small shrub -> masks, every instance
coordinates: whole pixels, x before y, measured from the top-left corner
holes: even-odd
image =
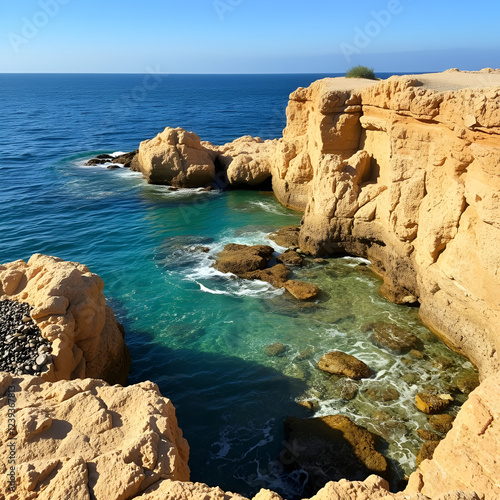
[[[368,79],[375,80],[377,79],[374,73],[374,69],[373,68],[369,68],[365,66],[355,66],[348,70],[346,74],[347,79],[348,78],[363,78]]]

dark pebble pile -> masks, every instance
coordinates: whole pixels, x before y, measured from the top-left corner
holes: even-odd
[[[18,375],[28,374],[33,375],[40,375],[51,361],[51,343],[42,337],[40,329],[36,326],[30,316],[31,307],[27,304],[3,299],[0,303],[0,370]]]

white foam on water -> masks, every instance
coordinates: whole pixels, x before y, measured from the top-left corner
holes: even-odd
[[[256,201],[249,201],[248,205],[259,208],[267,212],[287,216],[296,216],[296,214],[290,213],[280,205],[274,202]]]

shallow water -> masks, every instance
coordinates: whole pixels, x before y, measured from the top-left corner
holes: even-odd
[[[154,135],[166,125],[182,125],[219,144],[245,133],[275,138],[283,126],[287,94],[299,85],[307,85],[315,76],[263,77],[249,82],[238,77],[176,79],[171,76],[140,105],[123,107],[119,113],[113,104],[141,82],[139,77],[71,77],[9,80],[2,76],[2,96],[8,127],[2,130],[0,145],[2,150],[0,200],[1,219],[0,262],[6,262],[41,252],[84,263],[104,279],[106,297],[125,327],[133,361],[130,382],[152,379],[175,404],[182,429],[191,446],[192,479],[249,495],[263,486],[281,491],[290,499],[301,494],[303,475],[286,475],[277,458],[284,447],[283,420],[290,415],[306,417],[314,415],[297,404],[302,399],[317,403],[316,415],[343,413],[384,437],[385,454],[397,461],[396,473],[411,472],[420,442],[414,432],[419,427],[427,427],[426,417],[414,409],[414,394],[426,386],[445,392],[458,374],[472,371],[471,365],[445,347],[418,321],[418,310],[392,304],[378,295],[379,279],[369,271],[361,258],[336,258],[321,264],[309,259],[303,268],[295,271],[295,277],[318,284],[323,292],[316,302],[303,304],[264,283],[243,281],[212,269],[213,259],[226,243],[270,243],[265,235],[281,226],[299,223],[301,214],[283,208],[270,196],[253,191],[213,192],[186,190],[170,192],[164,187],[147,185],[138,173],[83,166],[85,160],[99,152],[131,150],[143,139]],[[357,396],[348,402],[340,397],[339,380],[316,369],[317,360],[328,350],[341,350],[355,355],[371,366],[374,376],[359,383]],[[362,326],[379,321],[395,323],[420,337],[424,359],[392,353],[374,345]],[[374,402],[366,391],[380,384],[401,394],[396,401]],[[265,347],[276,342],[287,346],[282,357],[267,357]],[[442,371],[443,357],[452,365]]]

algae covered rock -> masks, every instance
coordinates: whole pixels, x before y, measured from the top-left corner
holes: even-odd
[[[386,478],[390,475],[387,462],[383,455],[376,450],[378,436],[357,425],[344,415],[332,415],[323,417],[308,419],[301,419],[293,417],[286,419],[285,426],[286,444],[290,459],[286,465],[292,469],[300,469],[306,471],[309,477],[306,487],[307,493],[315,492],[329,481],[333,481],[346,478],[350,480],[363,480],[373,473]]]
[[[274,251],[272,247],[265,245],[259,245],[251,246],[236,244],[227,244],[218,256],[214,266],[216,269],[224,273],[232,273],[238,275],[266,268],[268,262],[271,258]]]
[[[421,392],[416,395],[415,400],[417,408],[424,413],[429,414],[438,413],[446,409],[453,400],[452,396],[448,394],[434,394],[423,392]]]
[[[370,338],[374,344],[380,346],[388,348],[397,353],[404,353],[417,348],[419,344],[419,338],[395,324],[382,322],[376,322],[364,326],[363,331],[368,332],[372,332]]]
[[[283,284],[286,290],[298,300],[307,300],[312,299],[318,296],[320,292],[320,290],[316,285],[297,280],[286,280]]]
[[[357,380],[370,377],[370,368],[365,363],[353,356],[340,351],[332,351],[327,353],[319,360],[318,365],[319,369],[328,373],[344,376]]]

